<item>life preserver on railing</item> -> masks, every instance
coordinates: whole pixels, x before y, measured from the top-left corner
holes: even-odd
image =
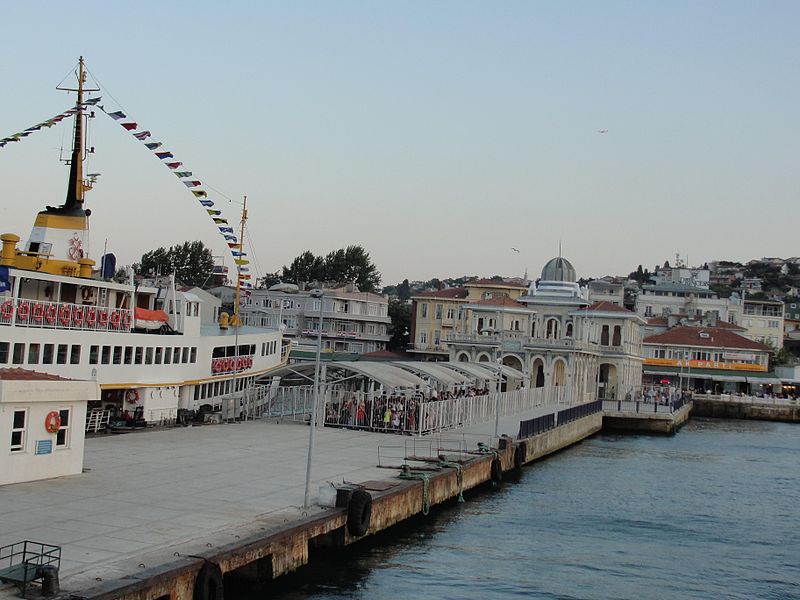
[[[100,326],[105,327],[108,323],[108,311],[104,309],[99,309],[98,314],[97,321]]]
[[[29,312],[30,308],[27,302],[20,302],[17,307],[17,320],[20,321],[25,322],[28,320]]]
[[[60,429],[61,424],[61,420],[60,413],[56,411],[50,411],[47,415],[45,421],[45,426],[46,430],[50,433],[57,433]]]
[[[130,312],[126,311],[123,315],[122,320],[122,325],[124,329],[129,330],[131,325],[131,317]]]
[[[0,309],[0,313],[3,319],[10,319],[13,314],[14,309],[13,304],[10,300],[4,301]]]
[[[140,397],[137,389],[128,389],[125,394],[126,401],[132,404],[136,404],[139,400]]]
[[[64,305],[60,307],[59,314],[59,320],[61,324],[65,325],[69,324],[72,316],[72,312],[69,306]]]
[[[73,319],[74,323],[78,325],[82,324],[84,317],[84,310],[80,307],[76,307],[73,311]]]
[[[111,326],[115,329],[119,329],[121,322],[122,317],[120,311],[115,311],[111,314],[110,321]]]
[[[58,314],[58,307],[54,304],[50,304],[46,309],[44,313],[45,319],[49,324],[54,324],[57,318]]]
[[[86,324],[93,327],[96,323],[97,319],[97,309],[93,307],[86,308]]]
[[[42,322],[44,315],[44,310],[45,308],[43,304],[39,303],[34,303],[31,312],[31,319],[38,322]]]

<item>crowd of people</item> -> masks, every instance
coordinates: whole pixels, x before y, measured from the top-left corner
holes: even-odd
[[[325,421],[328,425],[395,433],[414,432],[419,424],[420,406],[423,402],[444,401],[487,394],[489,389],[470,387],[470,388],[438,392],[434,389],[427,398],[422,394],[415,394],[411,396],[386,394],[370,396],[361,392],[345,392],[340,398],[329,401],[327,405]]]

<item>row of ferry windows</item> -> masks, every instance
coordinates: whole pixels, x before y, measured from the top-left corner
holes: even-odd
[[[164,347],[103,346],[91,345],[89,351],[89,364],[177,364],[197,363],[197,347]],[[12,345],[8,342],[0,342],[0,364],[24,364],[69,364],[76,365],[81,363],[81,345],[27,343],[27,354],[25,343],[16,343]]]
[[[194,390],[194,400],[198,401],[216,397],[241,391],[247,388],[253,381],[255,377],[244,377],[246,378],[230,379],[195,385]]]

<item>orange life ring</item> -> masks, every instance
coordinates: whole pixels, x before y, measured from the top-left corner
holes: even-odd
[[[45,421],[45,426],[46,430],[50,433],[56,433],[60,430],[61,424],[61,420],[60,413],[56,411],[50,411],[47,415]]]
[[[31,319],[38,322],[42,322],[44,315],[44,305],[40,303],[35,303],[31,311]]]
[[[120,311],[115,311],[111,314],[110,321],[111,326],[115,329],[119,329],[121,322],[121,315]]]
[[[69,306],[63,304],[59,311],[59,320],[62,325],[68,325],[70,322],[72,316],[72,312]]]
[[[98,324],[103,327],[105,327],[108,323],[108,311],[104,309],[100,309],[99,311],[98,309]]]
[[[126,401],[132,404],[136,404],[139,400],[139,393],[137,389],[128,389],[125,394]]]
[[[90,326],[94,326],[97,320],[97,311],[95,307],[91,307],[86,309],[86,323]]]
[[[84,310],[80,307],[76,307],[73,311],[73,320],[76,325],[82,324],[84,317]]]
[[[28,320],[29,312],[29,306],[27,302],[19,302],[17,309],[17,320],[25,322]]]
[[[45,310],[44,314],[45,318],[49,324],[55,323],[57,317],[58,311],[58,307],[54,304],[50,304]]]
[[[10,300],[6,300],[8,301],[3,302],[2,307],[0,307],[0,313],[3,319],[10,319],[13,314],[14,309],[13,304]]]
[[[130,329],[131,321],[131,317],[130,312],[126,311],[123,316],[122,324],[124,329],[128,330]]]

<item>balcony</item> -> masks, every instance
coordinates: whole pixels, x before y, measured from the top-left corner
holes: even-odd
[[[585,342],[575,340],[571,338],[549,339],[528,336],[524,332],[516,331],[506,331],[499,334],[479,334],[475,332],[466,334],[453,334],[447,337],[446,341],[454,343],[466,343],[479,345],[496,346],[502,343],[502,349],[509,351],[520,351],[524,348],[541,348],[565,350],[593,350],[597,348]]]

